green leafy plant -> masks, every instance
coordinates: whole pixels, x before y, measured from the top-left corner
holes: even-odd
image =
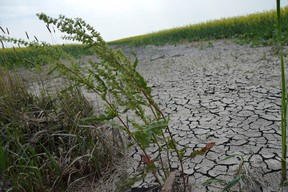
[[[76,86],[83,86],[97,95],[101,98],[106,106],[105,113],[100,116],[90,117],[90,120],[104,118],[105,121],[117,118],[120,123],[120,126],[133,140],[143,152],[143,157],[147,172],[152,174],[160,185],[163,182],[157,174],[158,167],[148,154],[147,149],[151,143],[157,145],[160,157],[160,169],[167,178],[170,173],[165,167],[163,160],[164,153],[169,161],[171,150],[176,154],[180,163],[181,173],[183,180],[183,185],[186,186],[184,175],[183,162],[183,158],[173,138],[172,132],[168,125],[168,120],[161,111],[158,106],[154,101],[151,95],[151,89],[145,80],[136,69],[138,62],[137,58],[133,63],[123,53],[121,50],[115,50],[109,47],[101,37],[99,33],[81,19],[70,19],[60,15],[56,20],[43,14],[38,14],[39,19],[43,20],[48,25],[55,24],[60,31],[69,34],[63,38],[79,41],[90,46],[99,59],[99,62],[89,60],[89,67],[83,67],[71,60],[69,66],[65,65],[61,63],[57,63],[54,69],[61,75],[73,81]]]

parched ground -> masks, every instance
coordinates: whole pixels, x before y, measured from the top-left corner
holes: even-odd
[[[203,42],[173,46],[148,46],[140,48],[124,48],[126,53],[136,52],[139,60],[138,70],[148,81],[153,88],[153,96],[165,113],[169,115],[171,119],[170,124],[178,144],[189,148],[187,156],[195,149],[199,149],[209,142],[217,143],[205,156],[198,156],[185,162],[185,172],[189,177],[192,190],[196,192],[213,191],[221,191],[216,187],[206,187],[201,184],[209,178],[223,179],[230,182],[238,169],[245,176],[248,187],[245,191],[279,191],[281,168],[280,160],[281,148],[281,137],[280,118],[281,104],[280,65],[276,50],[271,47],[255,47],[243,46],[236,44],[230,40],[221,40],[210,42]],[[132,150],[130,154],[132,158],[132,163],[128,165],[130,172],[137,172],[136,168],[140,155],[137,151]],[[150,178],[137,182],[133,187],[148,187],[151,183]],[[227,157],[238,153],[238,157],[222,160]],[[243,166],[239,169],[241,156],[244,160]],[[92,100],[94,96],[86,95]],[[288,59],[285,58],[287,64]]]
[[[209,142],[215,142],[216,146],[203,157],[202,156],[186,161],[185,166],[185,171],[189,176],[193,191],[220,191],[216,188],[205,187],[201,184],[209,178],[216,178],[230,181],[238,169],[241,157],[232,158],[222,161],[225,157],[237,154],[244,159],[244,165],[241,170],[247,177],[249,187],[246,191],[279,191],[280,175],[281,132],[280,123],[281,100],[280,67],[278,55],[272,47],[251,47],[238,45],[231,41],[221,40],[220,41],[160,47],[150,46],[143,48],[131,49],[137,52],[139,59],[139,71],[146,77],[153,88],[153,94],[156,101],[160,103],[160,107],[171,117],[171,124],[177,143],[182,146],[187,146],[191,148],[189,152],[202,147]],[[137,185],[146,186],[145,180],[137,183]],[[124,49],[129,52],[128,48]]]

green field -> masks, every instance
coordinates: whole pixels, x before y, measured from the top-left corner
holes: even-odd
[[[181,27],[164,30],[157,32],[131,37],[109,42],[110,45],[116,45],[120,46],[124,45],[133,46],[157,45],[172,44],[176,44],[203,40],[224,39],[236,39],[240,43],[251,43],[254,45],[270,45],[274,42],[276,31],[275,32],[276,18],[276,11],[274,10],[242,16],[209,21],[193,25],[189,25]],[[23,66],[29,68],[39,64],[45,64],[45,55],[51,57],[51,48],[55,48],[64,50],[67,53],[75,57],[92,54],[91,50],[90,50],[84,46],[77,44],[71,45],[55,45],[45,49],[37,47],[19,48],[6,48],[0,50],[0,65],[9,68],[13,68]],[[287,45],[288,41],[288,6],[282,8],[282,42]],[[57,56],[53,50],[53,57]]]
[[[275,36],[275,27],[277,19],[276,18],[277,15],[275,10],[270,10],[272,11],[267,11],[248,15],[228,18],[221,18],[223,19],[209,21],[193,25],[189,25],[177,28],[174,28],[152,33],[122,39],[111,42],[112,44],[122,45],[139,46],[152,44],[155,45],[174,44],[186,42],[190,42],[202,40],[207,40],[231,38],[236,38],[240,40],[244,43],[249,43],[251,42],[256,45],[268,45],[272,43]],[[288,42],[287,35],[288,27],[288,8],[287,6],[281,9],[282,20],[282,24],[283,36],[286,36],[283,40],[286,45]]]

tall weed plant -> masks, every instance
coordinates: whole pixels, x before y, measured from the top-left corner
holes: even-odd
[[[151,94],[152,91],[145,80],[136,69],[138,62],[137,58],[133,63],[121,50],[115,50],[109,47],[99,34],[94,28],[87,24],[81,19],[71,19],[64,16],[59,16],[59,18],[52,18],[42,13],[37,16],[48,25],[56,25],[59,30],[69,35],[63,38],[78,41],[90,46],[100,61],[97,62],[89,60],[89,66],[84,68],[71,60],[69,66],[62,63],[57,63],[54,69],[61,75],[73,81],[76,86],[82,86],[98,95],[103,101],[106,107],[104,114],[97,116],[91,116],[88,121],[104,121],[117,119],[119,127],[126,132],[128,136],[133,139],[131,145],[136,145],[141,149],[143,163],[146,165],[145,172],[152,175],[161,186],[171,173],[171,168],[170,159],[173,153],[178,157],[183,185],[185,191],[186,182],[183,165],[184,150],[178,148],[173,136],[172,132],[168,125],[169,120],[162,112],[158,106],[154,101]],[[157,146],[160,158],[160,165],[156,164],[149,154],[148,149],[152,143]],[[157,171],[161,171],[164,176],[163,180]],[[165,165],[164,159],[168,160],[169,165]]]
[[[181,180],[182,190],[186,191],[188,180],[184,172],[184,158],[187,148],[179,147],[173,137],[174,134],[169,126],[169,118],[166,117],[152,97],[152,89],[148,86],[146,81],[137,70],[138,61],[137,58],[133,61],[128,57],[119,49],[117,50],[110,48],[97,31],[83,20],[79,18],[71,19],[61,15],[57,18],[52,18],[42,13],[37,16],[47,24],[47,26],[54,25],[62,32],[67,34],[63,39],[78,41],[85,45],[88,45],[98,58],[98,61],[89,60],[89,66],[82,66],[70,59],[70,64],[66,65],[60,62],[56,63],[54,68],[51,72],[57,71],[60,76],[68,78],[76,86],[84,87],[93,92],[102,99],[105,106],[105,110],[103,114],[86,118],[87,121],[92,121],[101,122],[112,121],[117,122],[115,126],[120,128],[132,139],[128,146],[137,145],[142,152],[142,161],[144,164],[144,175],[148,174],[152,175],[165,192],[173,185],[177,171],[178,169]],[[214,143],[208,143],[206,146],[191,153],[188,157],[192,158],[196,156],[205,154],[208,150],[214,146]],[[158,160],[151,158],[149,147],[153,145],[158,148]],[[172,156],[177,156],[178,167],[172,167]]]

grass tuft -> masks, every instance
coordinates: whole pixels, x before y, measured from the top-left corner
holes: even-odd
[[[66,190],[72,184],[89,175],[99,178],[102,174],[103,169],[106,169],[112,166],[114,160],[121,155],[122,145],[119,141],[119,134],[114,130],[108,126],[101,125],[97,122],[91,123],[87,123],[81,119],[86,118],[95,113],[93,108],[78,89],[69,90],[64,92],[58,91],[54,94],[49,94],[43,90],[39,96],[35,96],[23,80],[5,70],[1,70],[0,85],[0,129],[1,133],[0,142],[0,169],[4,182],[0,188],[5,190],[22,191],[43,191]]]

